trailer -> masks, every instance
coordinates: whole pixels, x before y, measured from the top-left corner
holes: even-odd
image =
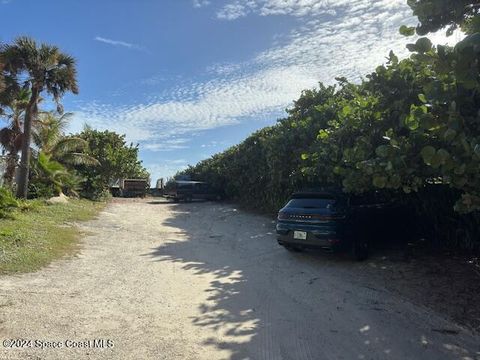
[[[119,188],[119,196],[124,197],[146,197],[149,187],[149,183],[147,179],[120,179],[118,184]]]

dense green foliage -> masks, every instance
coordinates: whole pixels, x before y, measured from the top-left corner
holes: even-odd
[[[13,211],[18,208],[20,207],[20,203],[13,195],[9,190],[3,187],[0,187],[0,219],[8,217],[10,217]]]
[[[305,91],[288,112],[288,117],[275,125],[256,132],[240,144],[197,164],[183,172],[195,179],[208,181],[224,190],[228,197],[242,201],[253,207],[275,211],[292,191],[311,186],[330,185],[341,187],[347,192],[362,193],[373,190],[385,192],[415,206],[423,235],[437,241],[473,248],[480,248],[480,95],[480,34],[474,32],[453,48],[445,46],[434,47],[428,38],[420,38],[407,46],[412,53],[411,57],[400,61],[391,51],[387,64],[380,66],[360,84],[352,84],[340,78],[336,87],[321,86],[315,90]],[[409,1],[421,23],[416,30],[420,35],[444,26],[468,26],[471,31],[476,20],[477,8],[466,7],[460,15],[446,1]],[[415,29],[403,27],[399,31],[406,36],[414,35]]]
[[[215,187],[224,191],[227,197],[240,200],[262,209],[276,209],[295,188],[300,188],[311,182],[315,182],[316,175],[302,171],[305,164],[301,156],[315,141],[320,130],[327,126],[329,115],[335,114],[337,109],[335,100],[337,96],[334,87],[327,87],[321,86],[320,89],[304,91],[300,99],[295,102],[294,107],[289,111],[289,117],[280,121],[275,125],[258,131],[241,143],[186,170],[185,173],[196,179],[201,179],[209,182]],[[323,113],[317,110],[318,104],[323,104]]]
[[[451,34],[455,29],[459,28],[468,33],[473,33],[478,31],[480,23],[477,16],[480,9],[480,1],[475,0],[406,0],[413,11],[414,15],[418,17],[420,23],[417,27],[416,31],[418,35],[425,35],[430,32],[434,32],[443,28],[447,27],[447,34]]]
[[[0,187],[0,219],[10,218],[13,219],[14,217],[15,210],[24,211],[30,210],[34,208],[34,204],[20,199],[16,199],[10,189],[4,187]]]
[[[75,168],[83,179],[81,186],[81,195],[90,198],[98,198],[102,196],[114,182],[121,178],[139,178],[148,179],[149,175],[138,158],[138,154],[139,150],[138,145],[128,144],[125,140],[125,135],[120,135],[114,132],[108,131],[103,132],[86,127],[80,134],[74,136],[87,142],[88,146],[86,152],[87,155],[99,160],[100,164],[99,166],[92,167],[86,164],[77,164]]]

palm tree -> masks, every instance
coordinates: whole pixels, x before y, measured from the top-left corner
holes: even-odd
[[[63,188],[67,182],[71,182],[75,177],[75,175],[69,172],[63,165],[56,161],[51,159],[51,156],[45,154],[41,152],[38,155],[34,170],[36,166],[40,171],[36,174],[39,179],[36,179],[46,183],[49,187],[53,187],[54,191],[53,195],[58,195],[63,193]]]
[[[17,198],[27,198],[30,158],[30,148],[32,129],[32,124],[38,114],[38,103],[40,99],[41,93],[45,91],[52,96],[57,105],[58,112],[64,112],[60,102],[61,97],[69,91],[77,95],[78,89],[76,78],[76,67],[74,58],[61,52],[57,47],[45,44],[38,45],[34,40],[28,37],[19,37],[10,45],[3,45],[1,51],[6,72],[14,76],[25,76],[24,85],[30,92],[30,97],[25,111],[24,122],[24,137],[17,190]]]
[[[61,115],[51,112],[41,112],[34,124],[32,137],[35,146],[32,149],[33,157],[35,161],[32,162],[33,170],[33,187],[39,196],[47,196],[52,191],[51,195],[57,195],[65,191],[76,196],[81,179],[73,168],[75,165],[96,166],[101,164],[96,159],[85,153],[88,146],[88,142],[81,138],[73,136],[64,136],[65,129],[72,114],[68,113]],[[39,189],[43,189],[43,193],[39,193]]]
[[[88,142],[81,138],[73,136],[65,136],[64,133],[72,114],[68,113],[58,116],[52,112],[40,113],[38,120],[35,124],[34,128],[33,137],[34,144],[38,147],[39,151],[50,158],[50,159],[68,167],[78,165],[95,166],[100,165],[99,161],[85,153],[88,146]]]
[[[3,58],[4,57],[0,56],[0,93],[3,93],[5,89],[5,84],[4,71],[4,67]],[[1,112],[1,107],[0,110]]]
[[[8,186],[12,185],[17,163],[18,152],[20,151],[23,143],[23,134],[22,130],[23,118],[28,102],[30,95],[28,90],[23,90],[18,91],[17,96],[14,100],[11,100],[7,107],[10,109],[9,113],[3,115],[10,120],[10,125],[1,129],[0,130],[0,145],[7,151],[6,162],[7,166],[4,175],[4,183]]]

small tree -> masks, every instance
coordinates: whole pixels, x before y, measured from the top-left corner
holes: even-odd
[[[103,194],[113,182],[121,178],[139,178],[148,179],[149,175],[138,158],[138,145],[128,144],[125,140],[125,135],[120,135],[114,132],[94,130],[87,126],[81,133],[73,136],[84,139],[88,143],[87,152],[88,155],[99,160],[101,166],[91,167],[84,165],[79,165],[75,166],[78,172],[85,180],[83,184],[83,195],[90,198],[97,198]]]
[[[99,165],[99,161],[85,153],[88,145],[85,140],[78,137],[70,136],[65,136],[64,131],[72,114],[68,113],[60,116],[53,112],[41,112],[34,126],[33,139],[35,146],[32,150],[32,161],[31,165],[29,193],[33,193],[38,197],[48,197],[64,192],[68,194],[76,196],[81,180],[74,169],[75,165],[82,165],[93,168]]]
[[[70,168],[76,165],[95,166],[100,165],[99,161],[93,157],[87,154],[88,142],[84,139],[77,136],[65,136],[65,130],[73,113],[66,113],[62,115],[58,115],[53,112],[45,112],[40,115],[38,120],[35,125],[33,135],[33,140],[39,151],[56,161]]]

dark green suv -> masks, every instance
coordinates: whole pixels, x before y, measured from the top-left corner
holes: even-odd
[[[195,181],[176,180],[167,183],[164,190],[164,197],[171,198],[176,202],[183,201],[189,202],[195,199],[212,200],[221,200],[222,198],[221,194],[217,191],[213,190],[209,184],[205,182]]]
[[[349,251],[355,259],[362,260],[368,257],[370,248],[374,240],[383,239],[400,235],[404,232],[405,226],[399,227],[409,216],[403,207],[376,192],[358,196],[349,196],[339,191],[305,191],[293,194],[284,207],[279,211],[276,228],[278,243],[288,249],[297,251],[309,248],[319,248],[331,251]]]

